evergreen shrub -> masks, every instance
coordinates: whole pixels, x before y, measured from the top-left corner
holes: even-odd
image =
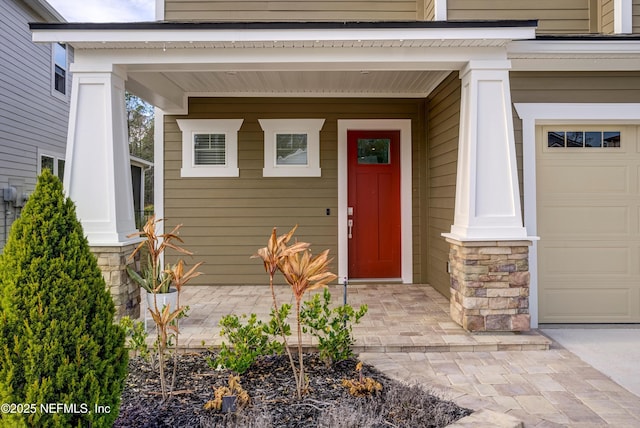
[[[1,412],[0,426],[77,427],[111,427],[118,415],[120,398],[124,385],[128,360],[123,328],[114,323],[114,303],[76,216],[74,203],[64,196],[61,182],[46,169],[39,179],[35,190],[12,229],[0,260],[0,403],[10,403],[14,412]]]

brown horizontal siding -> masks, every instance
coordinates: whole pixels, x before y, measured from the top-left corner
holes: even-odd
[[[181,235],[185,240],[185,245],[196,253],[193,259],[205,261],[202,270],[207,274],[193,281],[197,284],[261,284],[267,280],[261,262],[248,258],[259,248],[265,246],[272,227],[277,226],[280,234],[296,224],[300,225],[297,234],[298,239],[310,242],[315,252],[328,248],[333,256],[337,257],[337,119],[383,119],[412,118],[414,139],[413,187],[417,194],[421,187],[420,139],[423,134],[421,117],[424,102],[420,100],[332,99],[254,99],[234,98],[230,99],[192,98],[189,104],[189,116],[165,116],[165,215],[169,226],[182,223]],[[326,118],[320,135],[322,177],[262,178],[263,158],[263,134],[258,118]],[[238,159],[240,176],[236,178],[180,178],[182,135],[175,120],[180,117],[193,119],[216,118],[243,118],[244,122],[238,134]],[[419,279],[421,250],[419,236],[422,206],[419,198],[414,198],[413,204],[415,277]],[[337,272],[337,262],[333,262],[332,270]],[[331,215],[326,215],[326,208],[331,209]]]
[[[640,72],[511,72],[511,79],[512,101],[516,103],[521,102],[531,102],[596,103],[600,102],[605,103],[635,103],[640,102]]]
[[[447,4],[448,14],[448,20],[479,20],[514,19],[539,19],[538,33],[589,33],[589,0],[538,0],[534,1],[528,0],[448,0]]]
[[[429,97],[427,126],[428,156],[429,215],[428,220],[428,238],[429,242],[427,270],[428,274],[428,282],[443,295],[449,296],[450,279],[446,269],[449,252],[449,246],[441,235],[444,232],[449,232],[454,219],[454,215],[460,108],[461,87],[458,73],[451,73]]]
[[[640,0],[633,0],[632,7],[632,30],[634,34],[640,34]]]
[[[165,0],[165,19],[176,21],[186,20],[207,21],[293,21],[346,20],[413,20],[418,19],[417,5],[416,0],[382,0],[350,1],[338,0],[328,1],[306,0],[256,1],[238,0],[234,1],[202,0]]]

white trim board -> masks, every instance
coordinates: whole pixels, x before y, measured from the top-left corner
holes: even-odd
[[[537,235],[537,199],[536,176],[536,137],[535,130],[538,125],[563,123],[614,124],[640,124],[640,103],[514,103],[515,108],[522,121],[523,149],[524,222],[526,229],[530,235]],[[534,241],[530,250],[529,260],[530,280],[530,304],[531,328],[538,328],[538,271],[537,242]]]
[[[165,184],[164,180],[165,176],[164,165],[164,132],[165,128],[164,123],[165,112],[156,106],[154,112],[154,165],[156,166],[154,169],[154,208],[156,219],[164,219],[164,188]],[[159,222],[156,226],[156,231],[159,235],[164,233],[164,222]],[[164,267],[164,255],[162,255],[161,263]]]
[[[633,31],[633,9],[632,0],[614,0],[614,34],[631,34]]]
[[[348,179],[347,134],[349,130],[400,130],[401,206],[401,281],[408,284],[413,283],[413,266],[412,261],[413,257],[412,242],[412,194],[411,190],[412,170],[412,146],[411,119],[374,119],[372,120],[338,120],[338,268],[339,282],[348,277],[348,264],[347,207],[348,203],[347,194]]]

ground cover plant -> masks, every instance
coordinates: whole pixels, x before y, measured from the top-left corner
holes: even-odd
[[[39,178],[34,192],[25,206],[20,217],[13,225],[3,253],[0,257],[0,370],[0,402],[16,406],[0,413],[0,427],[36,426],[41,427],[79,426],[110,427],[117,416],[127,367],[127,354],[124,344],[124,330],[113,322],[115,310],[113,302],[95,258],[91,253],[71,200],[65,197],[59,179],[46,170]],[[64,404],[69,407],[59,409],[56,403]],[[95,405],[100,406],[101,412],[95,412]],[[45,407],[53,402],[54,407]]]

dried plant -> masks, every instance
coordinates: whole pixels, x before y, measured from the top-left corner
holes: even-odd
[[[158,235],[156,232],[156,227],[163,219],[156,220],[155,216],[151,216],[143,227],[142,231],[136,232],[127,236],[129,238],[137,236],[146,238],[135,248],[129,258],[131,260],[140,251],[145,247],[148,253],[148,262],[143,277],[127,266],[127,270],[132,279],[149,293],[168,293],[170,289],[171,281],[167,273],[162,268],[162,258],[165,250],[169,248],[186,255],[193,255],[193,253],[172,242],[175,241],[184,242],[178,234],[181,224],[175,226],[171,232]]]
[[[274,313],[277,314],[281,311],[278,305],[274,288],[274,277],[280,266],[286,257],[308,248],[310,244],[302,242],[297,242],[290,246],[288,244],[296,230],[298,226],[296,225],[286,234],[277,237],[277,228],[273,228],[266,247],[261,248],[251,257],[263,259],[265,270],[269,275],[269,283],[272,296]],[[280,317],[276,317],[277,324],[282,337],[296,383],[296,385],[300,385],[300,380],[298,376],[290,349],[288,345],[286,335]]]
[[[305,249],[285,256],[279,266],[280,270],[291,287],[293,293],[296,300],[296,312],[298,343],[298,351],[299,365],[297,377],[297,390],[298,398],[301,398],[304,385],[304,370],[302,346],[302,333],[300,313],[301,303],[305,293],[309,291],[327,286],[328,283],[336,279],[338,276],[328,271],[329,265],[331,261],[328,257],[329,250],[326,250],[316,256],[312,256],[310,250]]]
[[[344,387],[348,388],[349,393],[353,396],[358,397],[363,397],[370,396],[379,392],[382,391],[382,385],[378,382],[371,378],[363,376],[363,365],[361,361],[356,366],[356,371],[358,374],[358,379],[343,379],[341,383]]]
[[[242,408],[250,402],[250,397],[247,391],[243,389],[240,383],[240,376],[229,375],[228,386],[224,386],[216,388],[214,386],[214,399],[209,401],[204,405],[204,409],[209,410],[221,410],[222,408],[223,397],[230,396],[237,396],[237,405]]]
[[[174,319],[179,319],[186,314],[187,307],[182,307],[180,303],[180,299],[182,287],[191,280],[203,274],[201,272],[195,271],[204,263],[202,262],[197,263],[185,273],[184,270],[184,262],[181,258],[173,267],[168,266],[165,272],[171,279],[172,284],[177,290],[176,310],[171,315],[177,314]],[[171,387],[169,391],[173,391],[177,374],[177,364],[176,353],[174,353],[174,360]],[[179,331],[178,329],[177,322],[170,326],[174,329],[176,339],[175,348],[178,348]],[[155,306],[156,315],[160,315],[157,311],[157,302]],[[161,379],[165,379],[163,375]],[[166,348],[166,341],[165,343],[165,350]]]
[[[177,345],[179,332],[177,324],[177,320],[186,315],[186,307],[180,305],[180,295],[183,286],[192,279],[203,273],[195,271],[202,265],[202,262],[198,263],[185,273],[184,260],[179,260],[172,268],[169,264],[162,270],[162,258],[165,250],[169,248],[186,255],[192,255],[193,253],[174,243],[174,241],[183,242],[178,233],[182,225],[178,225],[169,233],[160,234],[156,233],[156,226],[163,220],[151,216],[141,230],[127,237],[139,236],[146,238],[135,249],[130,256],[130,260],[145,247],[148,253],[148,260],[143,277],[128,266],[127,271],[131,278],[149,293],[153,294],[153,306],[148,309],[156,326],[158,362],[162,396],[165,401],[170,395],[175,383],[176,373],[176,361],[174,352],[174,367],[170,389],[167,386],[165,371],[165,353],[169,346],[169,339],[171,335],[175,336]],[[157,294],[169,293],[173,286],[177,291],[177,308],[170,308],[169,306],[159,307],[157,299]]]

